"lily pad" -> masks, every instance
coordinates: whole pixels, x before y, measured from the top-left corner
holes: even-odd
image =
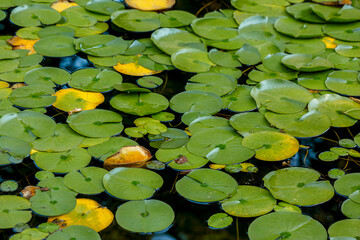
[[[150,145],[151,146],[156,148],[165,149],[172,149],[179,148],[183,146],[187,143],[189,138],[186,132],[182,130],[175,128],[166,128],[168,129],[164,132],[157,135],[149,135]]]
[[[106,190],[109,194],[117,198],[128,200],[141,200],[149,198],[162,186],[163,182],[162,177],[158,174],[150,170],[139,168],[130,168],[118,167],[105,174],[103,179],[103,183]]]
[[[82,240],[99,240],[101,239],[99,234],[94,230],[85,226],[76,225],[72,226],[69,226],[65,228],[55,232],[46,239],[51,240],[56,240],[60,239],[69,240],[73,239]]]
[[[163,80],[159,77],[153,76],[146,76],[148,77],[144,77],[137,79],[137,84],[142,87],[144,87],[150,89],[156,88],[163,84]]]
[[[29,210],[30,206],[30,202],[26,199],[18,196],[8,195],[2,195],[0,198],[1,205],[0,212],[0,229],[4,229],[13,228],[16,224],[21,223],[26,223],[30,221],[32,217],[31,211]]]
[[[84,7],[78,6],[73,6],[71,7],[66,9],[61,12],[62,17],[66,20],[63,24],[64,24],[71,27],[79,27],[86,28],[93,27],[97,22],[98,21],[106,21],[110,19],[109,15],[100,14],[86,10]]]
[[[276,1],[278,0],[264,0],[260,1],[254,0],[231,0],[231,5],[235,7],[235,8],[244,12],[251,13],[257,13],[258,15],[267,16],[281,16],[286,14],[285,10],[285,6],[289,5],[289,2],[288,2],[284,0]]]
[[[348,196],[350,195],[354,192],[358,190],[360,190],[360,186],[359,181],[360,177],[360,173],[351,173],[343,176],[336,180],[334,184],[335,191],[339,194],[344,196]]]
[[[192,171],[178,181],[175,186],[178,193],[185,198],[195,202],[206,203],[218,201],[222,200],[230,196],[234,192],[235,192],[238,186],[236,180],[228,174],[220,171],[209,169],[198,169]]]
[[[353,42],[360,41],[360,32],[359,30],[360,26],[360,22],[358,21],[353,23],[349,23],[325,24],[323,28],[324,33],[332,37],[340,40],[349,41]]]
[[[161,23],[161,27],[163,28],[182,27],[189,25],[190,25],[193,20],[196,19],[196,16],[189,12],[181,10],[168,10],[170,11],[165,11],[164,13],[159,15]],[[172,0],[170,0],[174,2],[176,1]]]
[[[49,27],[41,28],[41,30],[37,32],[38,37],[36,38],[44,38],[54,36],[59,36],[74,37],[75,33],[73,28],[66,26],[47,26]]]
[[[331,90],[338,93],[343,95],[356,96],[360,96],[360,76],[358,71],[346,70],[342,70],[338,71],[335,71],[330,73],[327,78],[325,82],[326,87]]]
[[[302,54],[298,53],[300,54],[293,54],[286,56],[281,59],[281,62],[287,67],[291,69],[303,72],[313,72],[322,71],[333,68],[333,63],[328,60],[324,58],[315,56],[308,54]]]
[[[222,96],[231,92],[236,88],[236,79],[233,77],[229,75],[218,73],[200,73],[196,75],[195,75],[189,79],[187,85],[186,83],[185,90],[188,91],[198,91],[209,92],[214,93],[220,96]]]
[[[123,10],[117,11],[112,13],[111,18],[112,22],[117,26],[129,31],[138,32],[145,32],[152,31],[160,27],[161,24],[160,19],[158,14],[154,12],[147,12],[133,9]]]
[[[276,205],[276,199],[271,195],[269,191],[266,190],[259,187],[254,186],[240,185],[237,190],[230,198],[223,201],[221,206],[224,211],[229,214],[233,216],[240,217],[254,217],[258,216],[263,215],[273,210]]]
[[[222,229],[227,227],[231,225],[233,221],[233,218],[227,214],[225,213],[216,213],[218,214],[213,214],[207,221],[208,224],[211,229]]]
[[[203,18],[198,18],[193,20],[191,24],[191,26],[194,32],[198,35],[205,38],[215,40],[221,40],[230,39],[235,37],[238,35],[237,30],[238,24],[232,19],[226,18],[210,17],[207,17]]]
[[[33,27],[43,25],[49,25],[57,23],[61,18],[60,13],[48,6],[39,4],[29,4],[27,5],[23,5],[19,6],[12,10],[10,16],[10,20],[15,24],[19,26],[26,27]]]
[[[56,92],[51,87],[45,86],[34,85],[26,86],[16,89],[11,93],[9,97],[10,101],[12,101],[14,105],[25,108],[31,108],[46,107],[51,105],[56,101],[56,97],[52,95]]]
[[[358,219],[360,216],[360,203],[358,203],[350,199],[348,199],[344,201],[341,206],[341,212],[347,217],[353,219]]]
[[[123,228],[129,231],[141,233],[152,233],[161,231],[166,229],[170,227],[175,218],[175,214],[171,207],[166,203],[159,200],[152,199],[150,200],[134,201],[130,201],[123,204],[119,206],[116,212],[116,220],[119,225]]]
[[[115,2],[111,0],[90,0],[89,2],[88,0],[84,7],[88,10],[92,12],[93,12],[106,15],[110,15],[115,11],[124,9],[126,7],[121,3],[119,2]]]
[[[230,125],[228,120],[224,118],[213,116],[203,116],[205,117],[200,117],[196,119],[189,124],[189,131],[190,131],[192,135],[198,132],[213,128],[226,127],[230,127]]]
[[[123,38],[110,35],[92,35],[76,39],[74,42],[76,49],[87,54],[99,57],[107,57],[117,55],[123,53],[128,47],[129,42],[125,41]]]
[[[0,166],[5,165],[22,162],[21,161],[30,154],[31,148],[28,142],[26,142],[18,138],[14,137],[9,137],[1,136],[0,139]]]
[[[282,18],[278,18],[274,24],[275,29],[279,32],[288,36],[296,38],[312,38],[319,37],[323,36],[322,26],[321,24],[305,23],[289,17],[280,17]]]
[[[339,145],[346,148],[352,148],[356,147],[356,143],[351,139],[349,139],[343,138],[345,139],[340,139],[339,141]]]
[[[64,57],[73,55],[77,53],[78,52],[75,48],[74,42],[74,38],[65,36],[48,36],[50,37],[43,38],[38,41],[34,44],[34,48],[36,52],[42,55],[50,57]]]
[[[360,20],[360,9],[358,9],[350,5],[346,4],[343,5],[342,8],[335,7],[318,4],[311,4],[310,7],[313,12],[321,18],[328,22],[354,22]]]
[[[278,132],[268,131],[261,131],[259,132],[251,133],[248,135],[246,135],[241,144],[246,148],[252,149],[256,152],[255,157],[260,160],[269,161],[278,161],[287,159],[293,156],[298,152],[299,148],[299,143],[293,136],[286,134]]]
[[[335,161],[339,158],[339,156],[336,152],[330,151],[325,151],[321,153],[320,153],[318,157],[320,160],[328,162]]]
[[[334,189],[329,181],[316,181],[320,178],[320,173],[314,170],[306,168],[296,167],[291,168],[286,168],[278,170],[273,171],[269,173],[263,178],[265,187],[268,188],[272,195],[277,199],[293,204],[301,206],[309,206],[319,204],[327,201],[331,199],[334,195]]]
[[[264,115],[258,112],[249,112],[245,113],[242,113],[233,115],[230,119],[229,122],[232,127],[240,134],[243,136],[245,136],[249,134],[254,132],[265,131],[278,131],[277,129],[273,128],[264,116]]]
[[[315,90],[328,90],[328,89],[325,84],[327,77],[332,71],[333,70],[330,70],[326,71],[317,72],[305,73],[300,73],[298,77],[297,82],[299,85],[304,87],[308,89]]]
[[[327,240],[327,234],[326,230],[322,224],[309,216],[291,212],[277,212],[275,213],[271,213],[260,217],[254,220],[250,225],[248,231],[249,238],[253,240],[260,240],[281,239],[302,239],[306,238],[308,240]]]
[[[4,192],[12,192],[17,190],[18,188],[18,183],[16,181],[12,180],[7,180],[2,182],[1,182],[0,186],[0,190]]]
[[[330,238],[343,237],[352,237],[355,239],[360,236],[360,219],[344,219],[346,220],[341,220],[334,223],[329,227],[328,231]]]
[[[343,170],[336,168],[334,168],[328,171],[328,176],[333,179],[337,179],[345,175],[345,172]]]
[[[24,82],[29,85],[40,85],[44,86],[55,87],[56,85],[54,84],[61,85],[65,84],[70,80],[71,74],[65,70],[60,68],[50,67],[42,67],[44,68],[40,68],[34,69],[26,73],[24,77]]]
[[[302,3],[294,4],[287,7],[286,6],[286,11],[296,19],[301,21],[315,23],[326,23],[326,22],[323,18],[319,17],[316,13],[313,12],[311,7],[313,4],[309,2],[304,2]]]
[[[194,72],[198,73],[202,72],[206,72],[210,70],[211,66],[215,65],[209,58],[208,53],[204,51],[196,49],[190,49],[192,48],[186,49],[186,48],[177,51],[171,55],[171,60],[174,66],[179,69],[186,72]]]
[[[257,48],[256,48],[250,44],[246,43],[236,52],[237,59],[243,64],[250,65],[255,65],[261,61],[261,55]]]

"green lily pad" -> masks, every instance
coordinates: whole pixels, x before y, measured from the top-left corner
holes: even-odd
[[[250,225],[248,231],[249,238],[253,240],[258,240],[283,239],[294,239],[321,240],[327,240],[327,234],[326,230],[321,223],[307,215],[303,215],[298,213],[290,212],[277,212],[275,213],[271,213],[260,217],[254,220]]]
[[[84,8],[80,6],[73,6],[62,11],[61,14],[65,20],[64,24],[69,26],[72,27],[79,27],[88,28],[94,26],[97,22],[98,21],[106,21],[110,19],[110,16],[89,11]]]
[[[341,220],[334,223],[329,227],[328,232],[331,239],[333,238],[340,237],[352,237],[355,239],[360,236],[360,219],[344,219],[346,220]]]
[[[333,53],[328,55],[327,59],[333,63],[335,68],[341,69],[344,70],[355,70],[360,71],[360,60],[359,58],[355,58],[345,57],[340,55],[336,53]]]
[[[250,44],[246,43],[236,52],[237,59],[243,64],[248,65],[255,65],[261,61],[261,57],[260,53],[257,48],[256,48]]]
[[[94,25],[89,27],[82,27],[70,26],[74,29],[75,33],[75,37],[85,37],[87,36],[100,34],[105,32],[109,29],[109,25],[107,23],[103,22],[98,22]]]
[[[250,111],[256,109],[256,104],[254,100],[251,96],[250,94],[252,87],[245,85],[239,85],[236,89],[229,94],[221,97],[223,104],[223,109],[226,109],[233,112],[241,112]]]
[[[161,27],[164,28],[168,28],[183,27],[191,24],[191,23],[195,18],[196,20],[196,16],[189,12],[181,10],[168,10],[159,15],[161,23]]]
[[[157,135],[149,135],[150,146],[155,147],[153,148],[168,149],[174,149],[179,148],[183,146],[187,143],[189,138],[186,132],[182,130],[175,128],[166,128],[168,129],[164,132]]]
[[[124,9],[125,7],[122,3],[118,2],[115,2],[111,0],[89,0],[84,6],[85,8],[90,11],[93,12],[106,15],[110,15],[115,11]]]
[[[200,117],[196,119],[189,124],[189,130],[193,136],[196,133],[206,130],[214,128],[225,127],[230,127],[229,121],[227,119],[219,117],[213,116],[203,116],[205,117]]]
[[[265,117],[271,125],[288,133],[296,137],[312,137],[320,135],[324,133],[329,129],[331,124],[330,119],[325,115],[315,110],[310,112],[304,111],[298,113],[290,114],[279,114],[271,112],[270,111],[265,113]]]
[[[238,60],[235,55],[234,52],[218,51],[220,50],[213,48],[215,49],[211,49],[209,53],[209,59],[216,64],[225,67],[240,67],[243,65]]]
[[[39,171],[35,173],[35,178],[40,181],[45,179],[55,177],[54,173],[47,171]]]
[[[319,204],[325,202],[329,200],[333,197],[334,193],[334,189],[329,181],[317,181],[321,175],[316,171],[311,169],[298,167],[294,167],[292,168],[286,168],[278,170],[273,171],[269,173],[263,178],[265,187],[268,189],[275,198],[289,203],[301,206],[307,206]]]
[[[109,194],[117,198],[128,200],[141,200],[149,198],[163,185],[163,181],[162,177],[158,174],[150,170],[139,168],[130,168],[118,167],[105,174],[103,179],[103,183],[106,190]]]
[[[350,199],[355,202],[358,203],[360,203],[360,190],[356,190],[356,191],[349,195],[349,199]],[[345,175],[345,171],[344,174],[342,175]]]
[[[32,217],[31,211],[29,210],[30,206],[30,202],[26,199],[18,196],[8,195],[4,195],[0,196],[0,211],[0,229],[4,229],[13,228],[16,224],[21,223],[25,223],[29,222]]]
[[[73,28],[66,26],[50,26],[43,28],[37,32],[38,38],[44,38],[54,36],[59,36],[74,37],[75,33]]]
[[[326,87],[331,90],[338,93],[343,95],[356,96],[360,96],[360,76],[358,71],[346,70],[342,70],[338,71],[335,71],[330,73],[327,78],[325,82]]]
[[[300,208],[295,205],[290,204],[283,202],[279,202],[274,209],[275,212],[292,212],[299,213],[301,214],[302,212]]]
[[[65,124],[57,124],[54,133],[53,131],[53,135],[40,138],[33,141],[32,144],[33,149],[40,151],[54,152],[58,152],[67,151],[71,149],[75,148],[80,145],[83,141],[85,137],[78,134],[74,131],[72,129],[69,125]]]
[[[269,191],[266,190],[259,187],[254,186],[240,185],[237,190],[230,198],[223,201],[221,206],[224,211],[229,214],[233,216],[240,217],[254,217],[258,216],[263,215],[273,210],[276,205],[276,199],[271,195]]]
[[[333,68],[333,63],[328,60],[324,58],[320,57],[316,57],[312,55],[306,54],[292,54],[282,58],[281,62],[287,67],[291,69],[303,72],[313,72],[322,71]]]
[[[145,88],[139,87],[135,84],[131,83],[121,83],[119,84],[114,84],[114,88],[119,91],[123,92],[132,93],[148,93],[152,92],[150,90]]]
[[[131,94],[121,93],[112,98],[110,101],[111,106],[112,106],[118,110],[126,113],[135,115],[142,116],[156,113],[166,109],[169,105],[169,101],[163,96],[159,94],[155,93],[135,93]]]
[[[275,29],[279,32],[285,35],[296,38],[312,38],[319,37],[323,36],[322,26],[321,24],[305,23],[289,17],[280,17],[282,18],[278,18],[274,24]]]
[[[31,207],[32,211],[39,215],[46,216],[56,216],[68,213],[74,209],[76,205],[76,198],[71,192],[58,190],[59,191],[52,190],[44,191],[36,190],[36,194],[30,199]]]
[[[176,170],[180,171],[194,169],[202,167],[206,164],[207,164],[209,160],[203,157],[198,156],[191,153],[187,150],[186,146],[183,146],[183,147],[175,149],[159,149],[156,153],[155,155],[158,160],[165,163],[168,163],[168,166]]]
[[[243,138],[235,132],[232,128],[223,127],[221,128],[212,128],[195,133],[190,139],[187,145],[187,149],[192,153],[199,156],[205,157],[214,163],[219,164],[230,164],[239,163],[245,161],[249,159],[254,155],[254,151],[250,149],[243,147],[241,143]]]
[[[286,8],[287,13],[288,13],[296,19],[300,21],[315,23],[326,23],[326,22],[323,18],[319,17],[315,12],[314,13],[311,7],[313,4],[309,2],[304,2],[302,3],[294,4],[287,7]]]
[[[328,162],[335,161],[339,158],[339,155],[337,153],[330,151],[325,151],[321,153],[320,153],[318,157],[320,160]]]
[[[347,57],[353,58],[358,57],[356,58],[360,57],[360,48],[359,44],[357,44],[350,42],[351,43],[347,42],[346,43],[342,43],[338,45],[335,49],[336,53],[337,53],[342,56]]]
[[[25,86],[17,89],[12,92],[9,97],[10,101],[12,101],[14,105],[21,107],[27,108],[31,108],[46,107],[52,105],[56,100],[56,96],[51,96],[56,92],[50,87],[46,86],[32,85],[28,85],[30,86]]]
[[[330,150],[331,151],[339,155],[340,156],[348,156],[349,154],[349,149],[340,147],[334,147],[330,148]]]
[[[77,196],[78,193],[75,192],[68,188],[64,183],[64,178],[62,177],[52,177],[50,178],[46,178],[40,181],[37,185],[38,187],[43,188],[47,188],[53,191],[54,191],[65,192],[63,191],[70,192],[73,196]]]
[[[354,22],[360,20],[360,9],[358,9],[350,5],[346,4],[343,5],[342,8],[335,7],[318,4],[311,4],[310,7],[313,12],[321,18],[327,21],[328,22]]]
[[[79,240],[100,240],[101,238],[99,234],[94,230],[92,228],[80,225],[71,225],[55,232],[46,239],[51,240],[59,240],[57,239],[66,240],[70,240],[74,239]]]
[[[297,72],[272,72],[267,70],[266,72],[253,69],[248,75],[248,76],[250,80],[255,82],[259,82],[270,79],[278,79],[289,80],[296,79],[298,74]]]
[[[359,32],[360,27],[360,23],[358,20],[357,22],[351,23],[325,24],[323,28],[324,33],[332,37],[340,40],[349,41],[353,42],[360,41],[360,30]]]
[[[335,191],[339,194],[344,196],[348,196],[350,195],[354,192],[358,190],[360,190],[360,186],[359,181],[360,177],[360,173],[351,173],[343,176],[336,180],[334,184]]]
[[[107,57],[117,55],[123,53],[128,47],[129,43],[122,38],[111,35],[92,35],[81,38],[76,39],[74,42],[76,49],[87,54],[99,57]]]
[[[292,54],[317,54],[323,52],[326,48],[326,46],[324,42],[320,39],[293,39],[295,40],[291,40],[288,44],[287,42],[285,46],[285,51]]]
[[[0,21],[4,20],[5,19],[7,15],[5,14],[7,13],[1,10],[0,11]]]
[[[249,134],[254,132],[265,131],[278,131],[277,129],[273,128],[264,116],[264,115],[258,112],[245,112],[247,113],[242,113],[233,115],[229,120],[230,125],[240,134],[243,136],[245,136]]]
[[[0,166],[14,163],[18,163],[22,161],[22,160],[30,154],[31,149],[30,144],[18,138],[1,136],[0,139]]]
[[[360,133],[356,134],[354,138],[354,142],[356,143],[359,148],[360,146]]]
[[[145,32],[152,31],[160,27],[161,24],[160,19],[158,14],[154,12],[149,12],[132,9],[128,9],[126,10],[122,10],[114,12],[111,15],[111,19],[113,23],[117,26],[122,28],[128,31],[139,32]]]
[[[42,55],[50,57],[64,57],[73,55],[77,53],[77,51],[75,48],[74,42],[74,38],[65,36],[52,36],[44,38],[43,38],[38,41],[34,44],[34,48],[36,52]]]
[[[173,113],[167,112],[158,112],[160,113],[152,114],[151,116],[153,119],[158,120],[162,122],[170,122],[174,120],[175,119],[175,115]]]
[[[343,170],[336,168],[332,169],[328,171],[328,176],[333,179],[337,179],[345,175],[345,172]]]
[[[0,190],[4,192],[12,192],[17,190],[18,188],[18,183],[16,181],[12,180],[7,180],[2,182],[1,182],[0,186]]]
[[[235,192],[238,186],[236,180],[228,174],[220,171],[209,169],[198,169],[192,171],[188,174],[182,178],[176,183],[175,187],[178,193],[185,198],[197,202],[206,203],[218,201],[222,200],[230,196],[234,192]]]
[[[87,167],[83,168],[78,171],[73,171],[65,175],[64,180],[64,184],[70,189],[78,193],[85,194],[98,194],[104,191],[105,191],[105,189],[103,185],[103,178],[104,176],[108,171],[102,168],[96,167]]]
[[[185,49],[196,49],[205,50],[205,46],[201,41],[199,37],[194,34],[187,31],[182,30],[174,28],[162,28],[157,30],[152,33],[151,38],[152,42],[161,50],[166,53],[170,55],[180,50]]]
[[[297,82],[299,85],[304,87],[308,89],[315,90],[328,90],[328,89],[325,84],[327,77],[332,71],[333,70],[330,70],[326,71],[317,72],[305,73],[300,73],[298,77]]]
[[[208,53],[204,51],[196,49],[190,49],[192,48],[186,49],[186,48],[177,51],[171,55],[171,60],[174,66],[179,69],[186,72],[195,72],[197,73],[202,72],[206,72],[210,70],[211,66],[215,65],[209,58]]]
[[[19,59],[3,59],[5,60],[0,60],[0,71],[1,73],[10,71],[14,70],[18,67],[20,63]]]
[[[340,139],[339,141],[339,145],[346,148],[352,148],[356,147],[356,143],[351,139]]]
[[[123,147],[125,146],[129,146],[138,145],[138,143],[128,138],[122,137],[111,137],[110,139],[104,142],[94,146],[89,147],[88,149],[88,153],[93,157],[102,160],[100,161],[105,161],[105,159],[111,156],[117,152]]]
[[[95,109],[89,110],[79,112],[72,115],[68,117],[67,122],[72,129],[78,133],[85,136],[90,137],[109,137],[121,133],[124,127],[122,123],[122,116],[118,113],[107,110],[101,109]]]
[[[261,82],[251,90],[251,95],[255,100],[257,104],[258,108],[264,107],[268,110],[278,113],[282,113],[286,114],[295,113],[302,111],[310,100],[313,99],[313,95],[309,91],[302,87],[292,82],[286,80],[278,79],[269,79]]]
[[[268,69],[273,72],[291,72],[293,71],[286,67],[281,63],[281,59],[289,54],[283,53],[282,52],[280,53],[270,54],[263,59],[263,65]]]
[[[251,133],[245,136],[242,143],[245,148],[253,149],[256,153],[255,158],[266,161],[277,161],[284,160],[293,156],[298,152],[299,148],[299,142],[292,136],[284,133],[269,131],[261,131],[259,132]]]
[[[222,40],[215,40],[203,39],[203,41],[206,45],[220,49],[227,50],[236,50],[242,47],[246,42],[244,38],[240,35],[230,39]]]
[[[78,170],[86,166],[90,163],[91,157],[85,149],[81,148],[75,148],[68,151],[52,153],[50,152],[38,152],[32,156],[37,167],[44,170],[56,173],[66,173],[70,172],[74,170]]]
[[[210,93],[198,91],[184,91],[186,92],[181,92],[173,96],[170,101],[170,108],[174,111],[179,113],[194,112],[207,113],[212,115],[220,111],[222,103],[221,98],[217,95],[213,93]]]
[[[199,73],[187,80],[190,81],[186,84],[185,89],[187,91],[198,91],[209,92],[214,93],[220,96],[227,94],[233,91],[236,87],[236,79],[232,76],[219,73]]]
[[[46,238],[49,234],[50,233],[43,232],[40,230],[36,228],[30,228],[24,230],[19,233],[12,235],[9,240],[18,240],[25,239],[40,240]]]
[[[347,217],[353,219],[358,219],[360,216],[360,203],[355,202],[350,199],[348,199],[344,201],[341,206],[341,212]]]
[[[51,7],[39,4],[29,4],[27,5],[23,5],[19,6],[12,10],[10,16],[10,20],[15,24],[19,26],[26,27],[34,27],[42,25],[49,25],[57,23],[61,18],[61,16],[59,12],[51,8]]]
[[[142,87],[144,87],[150,89],[156,88],[163,84],[163,80],[159,77],[153,76],[148,76],[144,77],[137,79],[137,84]]]
[[[71,76],[69,72],[63,69],[54,67],[43,67],[41,68],[37,68],[27,72],[24,77],[24,82],[29,85],[39,85],[53,87],[57,86],[55,84],[59,85],[63,85],[67,83],[70,79]]]
[[[314,99],[310,101],[308,107],[309,111],[316,110],[328,116],[331,121],[331,126],[336,127],[348,127],[354,125],[360,117],[360,104],[348,98],[340,96],[336,94],[325,94],[318,98],[314,98]]]
[[[256,0],[231,0],[231,5],[237,9],[248,13],[257,13],[257,15],[268,16],[281,16],[286,14],[285,10],[285,6],[289,5],[289,2],[288,2],[284,0],[277,1],[279,0],[264,0],[260,1]]]
[[[56,125],[55,121],[50,117],[44,114],[32,111],[23,111],[18,113],[10,113],[3,116],[0,120],[0,135],[4,136],[15,137],[19,138],[27,142],[31,142],[37,137],[43,138],[52,135],[54,132]]]
[[[206,17],[204,18],[199,18],[195,19],[192,21],[191,26],[194,32],[198,35],[205,38],[215,40],[222,40],[229,39],[233,38],[237,36],[237,29],[238,25],[233,19],[213,17]]]
[[[141,233],[152,233],[161,231],[166,229],[170,227],[175,218],[175,214],[171,207],[166,203],[159,200],[152,199],[150,200],[134,201],[130,201],[123,204],[119,206],[115,214],[116,221],[121,227],[129,231]]]

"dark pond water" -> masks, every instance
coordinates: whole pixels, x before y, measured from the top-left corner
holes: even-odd
[[[235,219],[233,224],[226,229],[214,230],[208,228],[206,221],[213,214],[221,212],[219,204],[202,205],[189,202],[177,194],[174,189],[174,184],[181,175],[173,170],[158,171],[164,180],[164,184],[160,191],[155,194],[154,198],[167,202],[176,212],[176,219],[172,226],[167,232],[153,235],[143,235],[131,233],[120,228],[114,220],[110,227],[100,232],[102,239],[107,240],[136,240],[140,239],[163,240],[223,240],[248,239],[247,234],[248,226],[255,218],[245,219],[241,218]],[[301,144],[310,147],[307,149],[303,148],[287,162],[281,162],[269,163],[253,159],[249,161],[258,167],[259,171],[255,173],[241,173],[232,175],[239,183],[257,186],[263,186],[262,179],[267,173],[273,170],[282,168],[286,165],[311,167],[323,174],[324,178],[333,181],[326,176],[329,169],[336,168],[345,168],[349,172],[359,171],[359,166],[352,162],[348,164],[346,160],[327,163],[317,160],[317,154],[338,144],[326,139],[338,140],[338,138],[352,138],[351,133],[357,133],[360,129],[360,124],[356,125],[348,129],[330,129],[325,135],[318,138],[306,139],[300,139]],[[33,175],[39,170],[34,166],[33,161],[27,158],[21,164],[8,166],[0,168],[0,177],[5,180],[10,179],[16,180],[19,184],[19,190],[28,185],[36,185],[37,181]],[[332,200],[319,206],[307,207],[302,208],[303,213],[307,214],[318,220],[327,228],[334,222],[345,218],[339,209],[343,199],[336,195]],[[166,74],[169,80],[166,86],[154,91],[164,94],[168,98],[183,90],[186,81],[192,74],[174,70],[159,75],[164,79]],[[93,66],[79,53],[77,56],[68,57],[60,59],[56,58],[46,58],[41,64],[45,66],[58,66],[70,71]],[[189,0],[178,0],[175,9],[184,9],[195,14],[202,6],[211,1]],[[113,199],[104,193],[96,196],[89,196],[93,199],[106,206],[113,212],[123,202]],[[6,19],[0,26],[1,35],[13,35],[17,28]],[[225,8],[229,5],[228,1],[215,1],[207,8],[203,10],[200,14],[222,7]],[[66,122],[66,114],[59,114],[54,108],[49,108],[47,115],[55,116],[56,122]],[[132,35],[125,33],[119,33],[110,29],[110,34],[121,35],[125,38],[142,37],[150,37],[146,34]],[[30,222],[30,226],[35,226],[47,220],[35,215]],[[9,230],[0,230],[1,239],[8,239],[13,232]],[[110,109],[109,102],[105,101],[99,108]],[[103,166],[98,161],[92,159],[91,166]],[[246,81],[246,74],[239,80],[239,84]],[[126,77],[124,81],[132,81],[136,77]],[[114,93],[105,94],[106,99],[110,99]],[[132,122],[133,118],[127,117],[124,121]],[[139,142],[143,146],[148,146],[148,142]],[[222,111],[220,116],[225,116],[229,113]],[[78,198],[90,197],[79,195]],[[173,124],[180,123],[178,119]],[[156,150],[152,150],[153,155]]]

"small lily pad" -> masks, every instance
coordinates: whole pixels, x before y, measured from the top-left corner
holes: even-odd
[[[26,142],[16,137],[9,137],[1,136],[0,139],[0,166],[11,164],[15,164],[20,162],[26,157],[30,154],[31,148],[28,142]]]
[[[352,148],[356,147],[356,143],[351,139],[347,139],[343,138],[345,139],[340,139],[339,141],[339,145],[346,148]]]
[[[196,75],[195,75],[189,79],[187,84],[185,86],[185,90],[188,91],[198,91],[209,92],[214,93],[220,96],[222,96],[231,92],[236,88],[236,79],[233,77],[229,75],[218,73],[200,73]]]
[[[211,229],[222,229],[227,227],[231,225],[233,221],[233,218],[227,214],[225,213],[217,213],[212,215],[211,215],[209,219],[207,221],[208,224]]]
[[[332,169],[328,171],[328,176],[333,179],[337,179],[345,175],[345,172],[343,170],[336,168]]]
[[[360,203],[358,203],[350,199],[348,199],[344,201],[341,206],[341,212],[347,217],[353,219],[358,219],[360,216]]]
[[[320,160],[328,162],[335,161],[339,158],[339,155],[337,153],[330,151],[325,151],[321,153],[320,153],[318,157]]]
[[[2,182],[1,182],[0,186],[0,190],[4,192],[12,192],[17,190],[18,188],[18,183],[16,181],[12,180],[7,180]]]
[[[322,71],[333,68],[333,63],[326,59],[321,57],[315,56],[308,54],[303,54],[299,53],[297,54],[291,54],[286,56],[281,59],[281,62],[287,67],[291,69],[303,72],[313,72]]]
[[[167,131],[164,132],[157,135],[150,135],[149,134],[150,146],[157,148],[164,149],[172,149],[179,148],[183,146],[187,143],[189,138],[186,132],[182,130],[175,128],[167,128]]]
[[[191,24],[191,26],[194,32],[198,35],[205,38],[215,40],[224,40],[233,38],[237,36],[237,30],[238,24],[232,19],[226,18],[210,17],[206,17],[204,18],[198,18],[193,20]]]
[[[76,49],[87,54],[99,57],[107,57],[117,55],[123,53],[128,47],[129,43],[122,38],[111,35],[91,35],[85,37],[76,39],[74,42]]]
[[[160,77],[152,76],[146,76],[148,77],[144,77],[137,79],[137,84],[142,87],[144,87],[150,89],[156,88],[162,85],[163,81]]]

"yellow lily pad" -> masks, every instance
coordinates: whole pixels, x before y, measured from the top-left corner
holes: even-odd
[[[51,8],[55,9],[56,11],[61,12],[64,10],[74,6],[78,6],[79,5],[73,2],[70,2],[66,0],[60,0],[56,2],[54,2],[51,6]]]
[[[255,150],[256,153],[255,158],[266,161],[277,161],[284,160],[293,156],[298,152],[299,148],[299,143],[296,138],[288,134],[278,132],[266,131],[262,131],[260,132],[256,132],[248,135],[243,139],[242,143],[243,147],[249,148]]]
[[[152,75],[162,72],[160,71],[155,71],[145,68],[140,65],[136,63],[127,63],[123,64],[119,63],[118,64],[114,66],[114,69],[119,72],[127,75],[134,76],[143,76]]]
[[[99,104],[103,103],[105,99],[103,95],[101,93],[93,92],[88,92],[75,89],[71,88],[66,88],[68,89],[62,89],[56,92],[56,93],[52,95],[57,97],[55,104],[53,102],[53,106],[61,110],[69,112],[74,110],[75,109],[88,110],[95,109]]]
[[[145,11],[153,11],[171,8],[175,3],[177,1],[173,0],[125,0],[126,4],[133,8]]]
[[[4,88],[8,88],[9,87],[9,83],[8,83],[4,81],[0,81],[0,89]]]
[[[36,52],[33,47],[34,45],[39,39],[32,40],[28,39],[24,39],[17,36],[11,37],[13,38],[8,39],[8,43],[12,45],[13,46],[13,50],[20,49],[26,49],[31,51],[27,54],[30,55],[36,53]]]
[[[89,227],[93,229],[97,232],[101,231],[107,227],[113,222],[114,216],[111,211],[101,205],[95,201],[91,199],[80,198],[76,200],[76,207],[69,213],[62,215],[48,218],[48,222],[56,223],[62,228],[73,225],[81,225]]]

